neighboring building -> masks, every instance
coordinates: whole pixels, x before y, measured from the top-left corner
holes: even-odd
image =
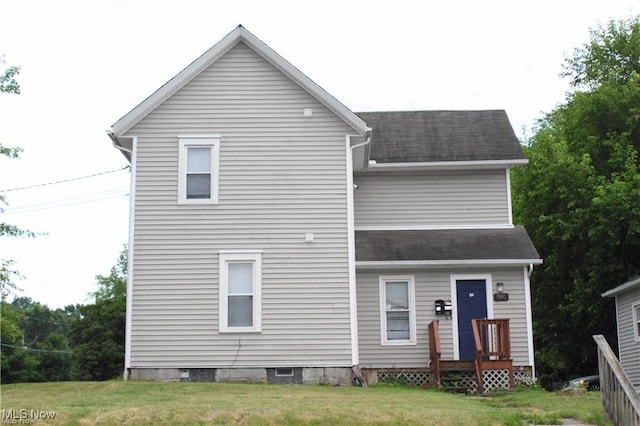
[[[531,375],[534,364],[529,276],[540,259],[525,230],[512,224],[509,168],[528,163],[504,111],[352,112],[240,25],[111,127],[110,138],[131,162],[132,172],[125,373],[126,377],[177,380],[243,380],[294,383],[351,383],[352,365],[385,375],[395,371],[426,371],[428,364],[427,324],[439,317],[443,352],[450,360],[473,357],[470,318],[509,318],[513,361],[520,374]],[[435,315],[449,307],[451,315]]]
[[[614,297],[616,305],[616,314],[619,358],[621,366],[635,388],[640,392],[640,278],[636,278],[602,294],[603,297]]]

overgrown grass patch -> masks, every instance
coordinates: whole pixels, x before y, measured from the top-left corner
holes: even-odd
[[[438,391],[398,385],[381,385],[367,388],[349,387],[209,383],[179,383],[110,381],[106,382],[72,382],[4,385],[0,388],[2,395],[1,407],[5,413],[16,410],[56,411],[56,420],[39,421],[40,424],[99,425],[194,425],[225,424],[258,425],[348,425],[354,424],[486,425],[559,424],[562,418],[575,418],[586,424],[603,425],[608,424],[602,411],[599,392],[570,397],[537,389],[530,389],[481,397],[446,393]]]

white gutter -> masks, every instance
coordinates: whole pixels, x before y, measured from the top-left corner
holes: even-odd
[[[384,268],[387,269],[404,269],[430,267],[453,266],[460,267],[495,266],[515,266],[537,264],[542,264],[542,259],[471,259],[467,260],[420,260],[398,261],[356,261],[356,268],[363,270],[371,270]]]
[[[346,177],[347,202],[348,262],[349,305],[350,307],[350,322],[352,357],[352,365],[356,367],[359,363],[359,351],[358,334],[357,311],[356,276],[355,241],[354,197],[353,170],[353,150],[371,143],[371,128],[367,128],[364,142],[351,146],[350,143],[350,136],[346,135],[346,154],[347,158]]]
[[[508,168],[512,166],[528,164],[528,159],[509,159],[507,160],[489,160],[467,161],[446,161],[424,162],[382,163],[372,163],[366,170],[370,172],[379,171],[408,170],[454,170],[501,169]]]
[[[528,357],[531,368],[531,373],[532,379],[536,379],[535,362],[535,356],[533,336],[532,311],[532,304],[530,280],[531,275],[533,271],[533,265],[531,262],[528,267],[523,267],[524,283],[525,307],[525,311],[527,334],[527,339]]]
[[[122,152],[129,159],[131,167],[130,168],[131,175],[130,180],[130,191],[129,224],[127,278],[126,303],[125,338],[125,355],[123,377],[124,380],[128,380],[131,366],[131,332],[132,310],[133,266],[134,250],[134,231],[135,209],[135,187],[136,165],[134,154],[137,143],[137,137],[132,137],[132,148],[131,150],[119,144],[118,139],[111,130],[107,132],[112,141],[114,147]]]

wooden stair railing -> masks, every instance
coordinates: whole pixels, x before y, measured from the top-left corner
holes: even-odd
[[[483,373],[484,370],[493,369],[507,369],[509,376],[509,387],[514,388],[513,370],[510,347],[509,319],[472,319],[472,327],[474,335],[476,354],[475,360],[476,370],[476,378],[478,386],[478,392],[484,392]]]
[[[593,336],[598,348],[598,357],[600,385],[603,406],[606,413],[609,418],[615,425],[636,426],[640,425],[640,395],[637,393],[628,377],[625,373],[615,354],[602,334]]]
[[[439,333],[439,320],[435,320],[430,323],[428,328],[429,338],[429,345],[430,365],[429,363],[430,376],[429,380],[432,386],[440,387],[441,383],[440,367],[441,351]]]

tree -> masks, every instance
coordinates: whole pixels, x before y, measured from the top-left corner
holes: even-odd
[[[14,261],[9,259],[0,259],[0,296],[3,300],[12,291],[16,290],[14,279],[20,276],[19,272],[13,268]],[[0,93],[13,94],[20,94],[20,88],[16,78],[20,71],[19,67],[12,66],[3,70],[0,74]],[[0,221],[0,236],[35,236],[32,232],[20,229],[19,227]],[[0,157],[6,157],[13,159],[18,158],[22,149],[13,147],[6,147],[0,143]],[[6,205],[5,197],[0,193],[0,213],[4,212],[1,206]],[[4,66],[4,58],[0,55],[0,66]]]
[[[97,275],[96,279],[99,288],[95,294],[95,303],[80,307],[81,319],[72,326],[71,337],[74,346],[73,365],[72,377],[77,380],[105,380],[114,378],[122,374],[124,363],[124,350],[126,305],[127,259],[127,250],[125,246],[119,257],[117,264],[112,268],[109,276]]]
[[[3,316],[9,312],[12,326],[10,334],[2,330],[2,383],[70,380],[71,353],[67,336],[72,323],[76,318],[66,309],[51,310],[46,306],[27,297],[14,298],[11,304],[2,301]]]
[[[544,384],[597,370],[596,352],[590,336],[603,333],[615,348],[616,334],[613,302],[601,298],[601,294],[640,273],[640,177],[638,156],[640,146],[640,16],[625,21],[614,21],[591,32],[591,41],[575,51],[574,56],[566,61],[563,75],[571,79],[573,91],[568,94],[565,102],[539,122],[526,150],[530,165],[513,172],[513,207],[516,221],[525,225],[544,262],[533,274],[532,291],[537,371]]]

